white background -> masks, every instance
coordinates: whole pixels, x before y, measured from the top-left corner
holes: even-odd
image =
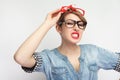
[[[85,10],[86,12],[85,16],[88,22],[87,28],[84,33],[81,43],[86,43],[95,44],[102,47],[110,50],[114,52],[120,52],[120,35],[119,37],[120,31],[120,0],[0,0],[0,80],[43,80],[45,79],[43,74],[41,73],[35,73],[29,74],[24,72],[16,62],[14,61],[13,56],[15,52],[22,42],[40,25],[44,20],[48,12],[55,9],[59,8],[64,5],[67,5],[74,4],[79,7]],[[57,32],[56,33],[55,28],[52,28],[45,37],[41,44],[37,50],[37,51],[41,51],[42,49],[47,48],[51,49],[57,47],[60,43],[60,39]],[[99,73],[99,80],[119,80],[120,76],[120,74],[117,72],[110,70],[111,71],[100,70]]]

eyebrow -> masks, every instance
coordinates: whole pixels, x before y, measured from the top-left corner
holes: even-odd
[[[69,20],[77,21],[75,20],[71,19],[67,19],[63,21]],[[84,22],[82,20],[78,20],[77,23],[79,21],[80,22]]]

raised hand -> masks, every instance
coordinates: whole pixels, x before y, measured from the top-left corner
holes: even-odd
[[[53,27],[56,23],[60,17],[61,15],[60,9],[56,9],[58,10],[51,11],[50,14],[49,12],[45,20],[45,24],[47,24],[51,27]]]

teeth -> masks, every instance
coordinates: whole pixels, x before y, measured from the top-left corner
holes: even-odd
[[[73,37],[78,37],[78,34],[72,34]]]

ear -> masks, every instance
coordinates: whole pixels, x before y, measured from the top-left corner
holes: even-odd
[[[63,32],[62,31],[62,26],[56,25],[56,31],[59,33]]]

